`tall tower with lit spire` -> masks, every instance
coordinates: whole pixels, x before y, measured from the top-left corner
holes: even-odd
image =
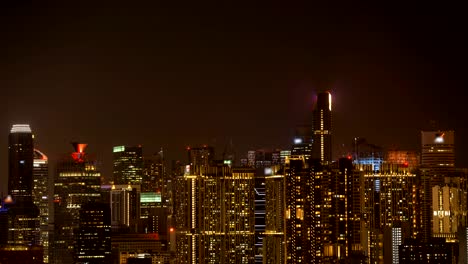
[[[8,205],[8,212],[10,219],[8,222],[8,244],[31,246],[39,244],[39,223],[38,219],[39,211],[37,207],[33,202],[33,154],[34,150],[33,143],[33,135],[29,124],[16,124],[11,127],[9,138],[9,165],[8,192],[12,198],[12,203]]]
[[[16,124],[11,127],[9,138],[9,167],[8,190],[9,194],[13,197],[14,200],[20,200],[27,201],[32,203],[33,168],[33,154],[34,150],[33,141],[33,135],[30,126],[26,124]]]
[[[332,159],[332,147],[331,143],[332,129],[332,116],[331,112],[332,106],[332,97],[329,91],[321,92],[317,93],[317,98],[315,106],[313,112],[313,138],[312,157],[321,161],[322,164],[327,164],[331,163]]]

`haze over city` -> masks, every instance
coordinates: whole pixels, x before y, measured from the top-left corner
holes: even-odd
[[[463,89],[466,85],[466,42],[462,25],[464,20],[459,8],[444,5],[364,6],[352,5],[332,8],[297,4],[236,6],[149,4],[144,5],[55,3],[47,6],[8,1],[1,3],[0,84],[2,88],[0,121],[4,137],[0,137],[2,188],[6,179],[7,132],[13,123],[29,123],[36,135],[37,146],[52,159],[71,150],[69,142],[76,140],[89,143],[89,150],[102,159],[106,176],[110,173],[111,151],[113,145],[128,144],[143,144],[145,152],[152,153],[163,147],[169,159],[181,159],[185,145],[210,144],[222,149],[231,138],[238,154],[244,154],[248,149],[283,147],[289,146],[295,125],[310,123],[314,91],[325,89],[331,90],[334,97],[333,123],[334,127],[333,153],[336,158],[340,155],[340,146],[358,135],[377,145],[419,150],[419,130],[431,128],[431,119],[442,129],[457,130],[457,163],[466,168],[468,161]]]

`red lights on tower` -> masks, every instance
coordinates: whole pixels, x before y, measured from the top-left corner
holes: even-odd
[[[85,152],[84,151],[87,146],[87,144],[83,143],[73,142],[72,144],[75,150],[71,155],[75,162],[80,163],[84,162],[85,154]]]

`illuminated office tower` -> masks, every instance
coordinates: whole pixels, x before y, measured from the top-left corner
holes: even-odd
[[[254,249],[255,234],[254,225],[255,221],[254,212],[254,170],[247,168],[232,168],[228,165],[221,164],[214,166],[193,166],[187,165],[184,175],[180,175],[177,180],[178,184],[177,189],[178,197],[175,210],[176,214],[177,258],[178,263],[250,263],[254,262],[255,247]]]
[[[455,146],[454,131],[421,131],[421,137],[422,149],[420,170],[423,187],[422,220],[423,238],[426,243],[432,237],[445,238],[447,242],[452,242],[456,240],[456,236],[458,232],[458,228],[466,226],[465,222],[466,216],[462,216],[466,210],[466,179],[457,175],[455,168]]]
[[[77,236],[75,247],[75,264],[104,264],[111,263],[111,221],[109,204],[105,203],[90,203],[82,206],[79,212],[79,223],[76,236]]]
[[[33,135],[29,125],[13,125],[10,131],[9,138],[9,172],[8,191],[14,201],[19,200],[30,202],[32,202],[33,176],[33,155],[34,151],[33,140]]]
[[[417,235],[418,224],[417,219],[417,207],[418,199],[416,175],[408,167],[403,164],[395,164],[383,163],[380,171],[374,171],[370,164],[358,166],[364,173],[363,214],[364,225],[362,233],[365,237],[363,244],[369,263],[375,263],[385,258],[387,262],[398,261],[398,246],[402,239],[413,237]],[[396,244],[393,242],[395,237],[400,237]]]
[[[49,195],[49,190],[48,186],[49,182],[48,177],[48,157],[38,150],[34,148],[33,175],[33,198],[34,204],[38,207],[39,211],[40,225],[40,242],[39,244],[43,246],[44,250],[44,263],[49,263]]]
[[[140,185],[112,185],[110,191],[111,226],[113,230],[117,231],[120,230],[126,230],[137,233],[140,219],[140,193],[141,195]]]
[[[75,231],[79,226],[80,214],[79,214],[81,207],[85,204],[101,200],[101,175],[97,168],[96,161],[91,158],[85,151],[87,144],[77,143],[72,143],[75,150],[71,155],[67,155],[57,162],[54,186],[54,216],[53,259],[53,263],[74,263],[73,254],[74,256],[74,245],[76,236]]]
[[[449,176],[454,172],[455,166],[455,144],[454,131],[422,131],[421,134],[422,147],[421,154],[421,167],[427,169],[430,174],[430,182],[431,186],[443,184],[444,177]]]
[[[314,171],[305,160],[305,158],[302,154],[301,156],[293,156],[287,161],[285,169],[285,216],[285,233],[286,243],[285,245],[286,263],[316,263],[316,253],[315,214],[314,183]]]
[[[160,192],[142,192],[140,199],[140,233],[156,233],[162,236],[167,236],[168,222],[167,216],[169,215],[169,208],[163,204],[162,200],[162,196]]]
[[[324,164],[328,164],[332,162],[332,147],[331,143],[332,131],[332,95],[328,92],[320,92],[317,96],[317,100],[313,112],[313,139],[312,154],[312,158],[320,160]]]
[[[115,146],[113,149],[113,174],[114,184],[142,184],[143,174],[143,165],[142,146]]]
[[[285,193],[286,195],[284,172],[277,167],[272,169],[271,175],[265,175],[265,233],[263,241],[263,257],[264,263],[284,263],[286,259],[285,257],[286,253],[285,246]]]
[[[422,131],[422,158],[421,165],[425,167],[440,169],[445,168],[449,169],[455,167],[455,148],[454,131]]]
[[[40,245],[40,238],[39,209],[33,202],[33,135],[29,125],[20,124],[18,125],[13,125],[10,131],[9,138],[9,166],[8,191],[12,198],[12,203],[8,204],[8,214],[10,219],[8,225],[8,244],[22,245],[25,246]]]

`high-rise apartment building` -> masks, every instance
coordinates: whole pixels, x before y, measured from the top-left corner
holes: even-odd
[[[49,189],[49,177],[48,160],[47,156],[38,150],[34,148],[33,175],[33,200],[34,204],[38,207],[39,211],[40,229],[40,240],[39,244],[43,246],[44,252],[44,263],[49,263],[49,204],[50,198]]]
[[[291,156],[285,167],[285,186],[286,190],[285,201],[285,247],[286,263],[316,263],[316,246],[315,217],[314,182],[314,174],[313,170],[306,161],[304,155],[299,156]]]
[[[362,212],[362,206],[361,199],[364,190],[363,185],[363,173],[352,165],[352,160],[347,158],[342,158],[330,166],[317,170],[315,180],[316,203],[315,208],[317,216],[317,226],[318,246],[320,255],[318,259],[323,262],[343,262],[344,260],[357,261],[363,261],[365,252],[363,246],[363,240],[361,236]]]
[[[254,263],[254,248],[255,234],[254,225],[255,221],[254,212],[254,189],[255,183],[253,170],[249,168],[232,168],[228,165],[219,164],[215,166],[193,166],[187,165],[184,174],[179,176],[177,180],[178,199],[176,204],[177,260],[181,263]]]
[[[77,143],[72,143],[75,150],[71,155],[67,155],[58,161],[55,174],[54,191],[54,226],[53,249],[51,259],[52,263],[64,263],[62,264],[74,263],[74,247],[76,240],[75,230],[79,227],[80,215],[80,210],[83,205],[93,202],[98,202],[101,198],[101,175],[97,167],[97,162],[88,155],[85,151],[87,144]]]
[[[402,239],[416,237],[418,228],[417,216],[418,192],[417,177],[415,173],[411,172],[410,168],[402,164],[396,164],[384,163],[379,171],[375,171],[370,165],[364,165],[357,167],[364,172],[363,209],[363,226],[361,233],[363,236],[363,245],[369,263],[375,263],[382,259],[386,259],[392,263],[392,261],[398,261],[398,247],[401,243]],[[393,239],[399,237],[398,241]]]
[[[270,175],[265,175],[265,233],[263,241],[263,257],[264,263],[284,263],[286,259],[285,228],[286,223],[285,216],[285,198],[286,192],[284,171],[278,167],[273,167]]]
[[[317,100],[313,112],[313,139],[312,154],[312,158],[320,160],[324,164],[328,164],[332,162],[332,147],[331,143],[332,133],[332,97],[330,92],[320,92],[317,96]]]
[[[142,184],[143,176],[143,165],[142,146],[117,146],[113,148],[113,174],[114,184]]]

